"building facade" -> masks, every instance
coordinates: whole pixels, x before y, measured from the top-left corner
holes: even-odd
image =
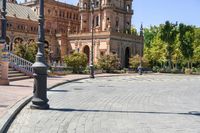
[[[94,30],[94,61],[97,62],[98,58],[102,55],[113,53],[113,54],[117,54],[120,59],[122,67],[128,67],[128,60],[131,55],[137,54],[142,55],[143,47],[143,35],[139,36],[131,33],[131,21],[133,13],[132,6],[133,0],[94,0],[94,11],[92,15],[91,0],[79,0],[77,6],[71,5],[53,0],[44,0],[45,24],[45,44],[46,48],[50,51],[52,60],[55,60],[61,57],[61,59],[66,55],[70,54],[74,51],[83,52],[87,54],[88,58],[90,58],[91,44],[92,40],[91,36],[92,32],[92,21],[94,25],[93,32]],[[17,4],[16,0],[8,0],[7,5],[7,43],[12,51],[16,43],[26,43],[30,41],[37,41],[37,32],[38,24],[37,20],[39,12],[39,0],[25,0],[25,2],[21,4]]]
[[[92,44],[91,37],[92,25],[92,21],[94,25],[94,58],[96,63],[98,59],[102,55],[113,53],[113,54],[117,54],[120,59],[122,67],[128,67],[129,63],[129,56],[138,54],[142,56],[143,46],[143,36],[142,32],[140,37],[134,34],[131,34],[131,23],[133,12],[132,8],[132,4],[133,0],[94,0],[94,11],[92,15],[91,3],[90,0],[80,0],[79,2],[80,28],[80,32],[77,34],[68,34],[68,38],[70,42],[70,49],[80,51],[86,53],[89,57]]]

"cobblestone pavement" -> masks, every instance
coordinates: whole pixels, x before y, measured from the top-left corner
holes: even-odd
[[[10,112],[9,111],[13,109],[14,110],[13,108],[15,108],[15,105],[21,102],[28,97],[32,96],[33,94],[33,79],[25,79],[27,80],[13,81],[12,83],[11,81],[9,86],[2,86],[0,85],[0,128],[2,123],[2,121],[1,120],[5,118],[2,117],[5,117],[8,113],[10,116]],[[89,75],[85,75],[71,74],[70,75],[62,76],[58,76],[48,77],[47,80],[47,87],[50,88],[56,85],[61,83],[78,79],[82,78],[86,78],[90,76]],[[124,74],[98,74],[94,76],[101,77],[122,75]],[[4,121],[3,122],[4,124]]]
[[[200,76],[168,75],[145,75],[141,76],[128,76],[103,78],[89,79],[73,82],[56,88],[48,92],[49,102],[51,108],[48,110],[31,110],[28,104],[15,119],[8,132],[13,133],[59,133],[200,133],[200,116],[196,115],[190,115],[189,112],[194,111],[200,111]]]

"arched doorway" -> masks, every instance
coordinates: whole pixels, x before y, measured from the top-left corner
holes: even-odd
[[[15,51],[16,50],[16,46],[22,44],[23,44],[23,39],[19,37],[18,37],[14,39],[14,43],[12,45],[12,51]]]
[[[47,49],[49,48],[49,42],[45,40],[44,43],[45,44],[44,48]]]
[[[10,52],[11,48],[11,45],[10,38],[8,37],[6,37],[6,47]]]
[[[130,48],[128,46],[125,50],[125,66],[124,64],[125,68],[129,68],[129,64],[130,52]]]
[[[31,44],[36,43],[34,39],[29,39],[28,42],[28,44]]]
[[[17,44],[22,44],[23,43],[23,39],[19,37],[17,37],[16,39],[15,37],[14,43]]]
[[[87,55],[88,63],[89,65],[90,55],[90,50],[89,46],[85,46],[83,49],[83,52]]]

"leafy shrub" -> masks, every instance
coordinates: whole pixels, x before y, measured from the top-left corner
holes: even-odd
[[[130,68],[135,69],[140,65],[140,56],[138,54],[129,58],[129,62]]]
[[[176,68],[174,68],[170,71],[173,73],[180,73],[180,70]]]
[[[64,57],[64,61],[68,67],[72,67],[73,73],[81,73],[83,69],[84,70],[86,68],[88,59],[87,60],[87,55],[83,53],[79,53],[75,52],[71,54],[72,55],[66,56]]]
[[[35,58],[37,53],[38,47],[36,43],[34,42],[30,42],[32,43],[23,44],[19,44],[19,43],[15,45],[14,50],[14,54],[15,54],[20,57],[29,61],[33,63],[34,61],[35,63]],[[48,52],[49,53],[47,49],[45,49],[45,57],[47,61]]]
[[[196,74],[200,74],[200,68],[194,68],[193,66],[192,71],[192,73]]]
[[[157,72],[164,73],[166,73],[166,68],[159,68],[158,66],[157,71]],[[155,69],[156,69],[156,68],[155,67]]]
[[[142,67],[144,68],[148,68],[149,66],[149,61],[144,57],[142,57],[142,59],[141,58],[138,54],[134,56],[133,56],[130,58],[129,59],[130,68],[135,69],[140,65],[140,61],[141,59],[142,61]]]
[[[193,71],[194,73],[197,72],[197,69],[193,67],[192,69],[192,73]]]
[[[187,75],[192,74],[192,70],[190,69],[185,69],[185,74],[189,74]]]
[[[161,70],[159,66],[153,66],[152,71],[155,72],[160,72],[160,70]]]
[[[101,56],[98,60],[98,65],[97,63],[98,67],[99,68],[105,70],[107,72],[114,72],[112,71],[116,70],[120,68],[120,63],[119,59],[116,54],[111,54],[109,55],[105,55]]]

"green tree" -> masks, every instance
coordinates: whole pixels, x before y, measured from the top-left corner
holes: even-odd
[[[151,44],[154,38],[158,33],[159,31],[159,27],[153,26],[152,25],[149,29],[147,28],[144,29],[144,43],[145,47],[150,48],[151,46]]]
[[[98,60],[98,64],[97,62],[98,67],[106,71],[107,72],[113,72],[115,70],[120,69],[120,61],[116,54],[112,54],[108,55],[105,55],[101,56]]]
[[[37,42],[29,42],[31,43],[27,43],[21,44],[22,43],[15,44],[14,51],[13,53],[24,59],[25,59],[33,63],[34,61],[35,63],[35,58],[37,53],[38,47],[36,43]],[[50,54],[49,53],[48,49],[45,49],[45,56],[46,62],[48,58],[46,57]]]
[[[138,54],[129,58],[129,62],[130,68],[135,69],[140,65],[140,62],[141,58]]]
[[[174,48],[173,50],[173,45],[176,39],[177,32],[176,25],[171,23],[168,21],[167,22],[166,20],[165,25],[164,24],[161,28],[161,35],[160,37],[162,41],[166,42],[167,46],[166,48],[167,52],[168,66],[170,70],[172,65],[171,61],[172,59],[172,55]]]
[[[164,66],[164,65],[166,61],[166,43],[161,40],[160,37],[161,26],[157,27],[158,26],[152,26],[148,29],[145,29],[144,32],[145,42],[144,40],[145,45],[144,50],[144,57],[148,60],[152,67],[155,65],[158,66]]]
[[[35,57],[37,52],[37,44],[33,42],[32,43],[20,44],[16,44],[14,50],[14,54],[18,55],[20,57],[29,61],[33,63],[35,61]]]
[[[179,33],[176,37],[176,39],[174,45],[174,50],[172,54],[172,61],[174,65],[172,66],[177,69],[178,69],[178,64],[180,64],[182,59],[182,54],[180,48]]]
[[[72,55],[66,56],[64,57],[64,61],[68,67],[71,67],[73,71],[73,73],[81,73],[83,69],[84,70],[86,68],[88,59],[87,60],[87,55],[83,53],[73,52],[75,53],[70,54]]]
[[[163,67],[165,65],[166,59],[166,54],[167,56],[166,51],[166,47],[167,47],[166,43],[161,40],[159,36],[161,35],[157,34],[154,38],[151,45],[152,45],[151,49],[150,50],[151,55],[151,59],[156,65],[157,66],[159,65]]]
[[[187,61],[188,63],[188,68],[191,68],[191,59],[193,58],[194,52],[193,44],[194,42],[194,27],[190,26],[191,25],[180,24],[179,27],[179,31],[180,37],[179,35],[180,45],[180,49],[182,54]]]
[[[195,34],[193,46],[194,51],[193,62],[197,65],[198,65],[200,64],[200,28],[195,28]],[[200,67],[200,66],[197,66],[199,67]]]

